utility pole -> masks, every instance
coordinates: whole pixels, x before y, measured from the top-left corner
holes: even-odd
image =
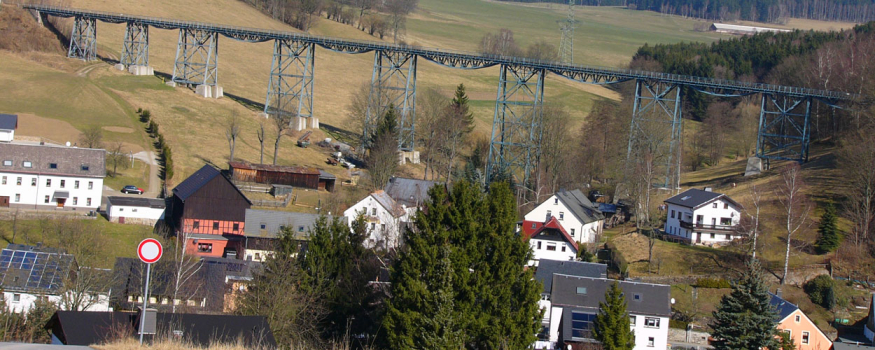
[[[569,0],[568,14],[566,19],[559,21],[560,26],[561,38],[559,49],[559,58],[561,63],[568,64],[573,64],[573,42],[574,30],[579,22],[579,21],[574,18],[574,0]]]

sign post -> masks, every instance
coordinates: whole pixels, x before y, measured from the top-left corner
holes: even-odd
[[[161,244],[156,239],[148,238],[139,243],[137,251],[138,256],[147,266],[147,273],[143,297],[143,307],[141,313],[141,317],[139,330],[140,334],[139,341],[142,346],[143,341],[143,336],[146,316],[146,310],[148,305],[149,287],[151,268],[150,270],[151,265],[159,260],[163,252]]]

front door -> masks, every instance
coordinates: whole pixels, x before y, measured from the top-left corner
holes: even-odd
[[[8,196],[0,196],[0,207],[9,207],[10,205],[10,197]]]
[[[119,221],[117,221],[121,224],[124,224],[125,222],[125,217],[119,217]]]
[[[57,203],[57,207],[59,208],[63,208],[65,204],[66,198],[58,198],[56,199]]]
[[[696,218],[696,223],[697,225],[701,225],[703,222],[703,215],[697,215]]]
[[[693,236],[694,234],[696,237],[696,243],[701,243],[701,232],[693,232]]]

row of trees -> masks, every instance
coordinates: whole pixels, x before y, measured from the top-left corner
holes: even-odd
[[[875,19],[875,3],[871,0],[722,0],[718,1],[700,0],[629,0],[624,2],[629,8],[654,11],[665,14],[676,15],[722,21],[744,20],[775,23],[784,23],[789,18],[802,18],[826,21],[837,21],[861,23]]]
[[[514,38],[514,34],[512,30],[506,28],[502,28],[496,33],[487,33],[482,37],[478,46],[478,51],[483,54],[490,55],[512,56],[523,57],[535,60],[548,61],[558,61],[558,52],[555,46],[542,39],[533,43],[524,49],[518,46]]]

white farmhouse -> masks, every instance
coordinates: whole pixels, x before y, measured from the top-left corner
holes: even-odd
[[[412,218],[416,211],[416,207],[410,208],[398,203],[381,189],[372,193],[345,211],[343,215],[347,218],[350,228],[359,215],[363,215],[367,225],[369,236],[364,243],[365,247],[370,248],[378,247],[384,249],[397,248],[401,241],[400,236],[403,231],[402,229]]]
[[[552,196],[525,215],[522,230],[528,234],[550,220],[552,217],[556,217],[561,225],[574,241],[585,243],[595,243],[603,231],[605,217],[591,201],[579,190],[568,191],[562,190]]]
[[[17,115],[4,114],[0,114],[0,142],[10,142],[14,140],[14,133],[18,126],[18,120]]]
[[[93,210],[100,208],[103,188],[103,181],[106,174],[105,161],[106,150],[45,145],[34,145],[14,143],[0,143],[0,207],[13,207],[39,209]]]
[[[664,229],[666,234],[674,236],[690,244],[698,244],[719,245],[727,243],[742,236],[736,229],[740,216],[741,205],[725,195],[707,190],[691,189],[665,200],[667,213],[667,217]]]
[[[317,214],[251,209],[246,209],[244,231],[245,240],[243,249],[245,260],[250,261],[263,262],[276,251],[282,230],[289,229],[298,245],[298,252],[306,248],[306,243],[309,239],[310,231],[322,215]],[[327,222],[331,222],[335,218],[327,216]],[[292,254],[297,257],[297,252]]]
[[[109,221],[119,223],[138,224],[154,226],[160,220],[164,219],[166,204],[164,199],[121,196],[111,196],[107,198],[106,212]]]
[[[668,340],[669,318],[671,314],[670,299],[670,286],[614,280],[602,278],[553,274],[549,309],[550,315],[546,338],[547,348],[558,349],[565,349],[567,345],[594,341],[592,333],[593,323],[599,311],[599,303],[605,301],[605,295],[612,284],[618,283],[625,296],[630,325],[635,337],[634,350],[657,349],[667,349]]]
[[[533,252],[533,259],[528,262],[528,266],[538,266],[540,260],[551,260],[568,261],[576,259],[579,248],[578,245],[559,223],[556,217],[552,217],[548,222],[535,230],[528,236],[529,244]]]

